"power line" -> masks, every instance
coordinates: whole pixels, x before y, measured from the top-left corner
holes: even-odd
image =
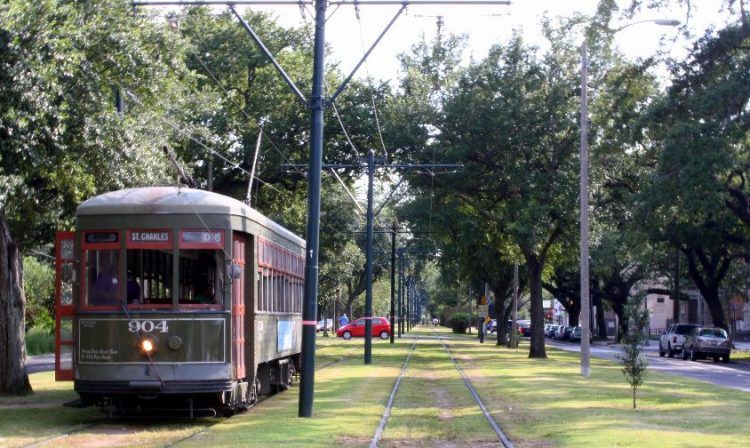
[[[162,116],[156,116],[161,120],[178,132],[182,134],[212,154],[217,156],[233,169],[237,169],[243,172],[249,176],[250,174],[248,171],[241,167],[239,162],[235,162],[229,159],[222,154],[195,138],[188,132],[172,121]],[[128,90],[124,92],[135,102],[142,107],[146,107],[144,105],[136,95]],[[267,182],[256,176],[255,179],[272,189],[281,194],[285,194],[283,192]]]
[[[270,144],[273,149],[281,156],[284,161],[291,163],[284,153],[280,150],[270,137],[267,132],[263,132],[264,126],[260,120],[251,118],[247,112],[242,108],[240,108],[240,112],[251,122],[255,123],[261,131],[261,133]],[[209,76],[217,86],[219,86],[225,95],[225,97],[231,96],[226,88],[218,79],[212,71],[194,51],[193,53],[194,57],[209,75]],[[304,174],[300,170],[299,174]]]

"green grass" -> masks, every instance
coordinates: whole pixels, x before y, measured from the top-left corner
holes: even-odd
[[[480,345],[474,335],[453,335],[446,329],[438,329],[470,378],[487,407],[517,447],[729,447],[750,445],[750,394],[651,371],[639,393],[638,410],[632,410],[630,390],[617,363],[592,359],[592,377],[584,381],[580,375],[580,363],[577,354],[548,349],[548,359],[528,359],[528,345],[524,342],[517,351],[495,346],[493,338]],[[16,447],[43,441],[76,429],[85,428],[70,436],[45,442],[50,446],[208,446],[291,447],[369,446],[413,338],[407,335],[392,346],[387,341],[373,340],[373,365],[363,366],[363,341],[318,337],[313,418],[297,418],[299,388],[271,397],[253,409],[229,419],[200,419],[193,421],[103,421],[99,410],[62,407],[62,403],[77,398],[70,383],[54,383],[52,372],[30,375],[35,394],[27,397],[0,397],[0,446]],[[439,342],[423,339],[417,344],[381,442],[380,447],[495,446],[496,439]],[[417,329],[412,332],[431,337],[432,329]]]
[[[479,393],[496,419],[514,442],[533,444],[542,440],[560,447],[596,446],[671,447],[748,446],[750,440],[750,394],[671,375],[649,372],[644,385],[638,392],[638,410],[632,410],[631,392],[617,363],[592,359],[592,375],[588,380],[580,377],[580,355],[547,348],[548,359],[528,359],[528,344],[522,344],[518,351],[494,346],[484,346],[466,341],[453,342],[455,352],[465,359],[466,368]]]
[[[750,363],[750,351],[740,351],[736,350],[731,353],[731,360],[737,362]]]
[[[55,383],[53,371],[29,375],[35,393],[31,395],[20,397],[0,396],[0,446],[7,447],[24,446],[69,431],[77,426],[84,425],[93,419],[101,417],[101,412],[89,409],[85,410],[62,407],[63,403],[76,399],[77,395],[72,389],[72,383]]]

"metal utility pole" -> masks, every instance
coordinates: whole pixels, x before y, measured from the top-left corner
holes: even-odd
[[[306,260],[303,302],[302,357],[299,411],[299,417],[311,417],[313,401],[317,302],[320,214],[320,200],[324,121],[324,110],[327,103],[333,103],[346,86],[375,47],[408,5],[441,5],[452,4],[475,5],[509,5],[511,0],[359,0],[357,5],[394,5],[401,6],[399,10],[348,76],[328,100],[324,96],[325,40],[326,11],[328,4],[338,6],[352,4],[344,0],[334,1],[316,0],[217,0],[134,0],[132,6],[156,6],[173,5],[184,6],[227,5],[254,41],[259,49],[274,66],[277,71],[300,101],[310,109],[310,149],[308,179],[308,213],[306,237]],[[314,4],[315,12],[315,21],[313,74],[311,95],[308,101],[251,27],[235,9],[235,5],[264,5],[276,5],[302,6]]]
[[[676,323],[680,321],[680,304],[679,300],[680,294],[680,258],[681,256],[679,248],[675,247],[675,254],[674,274],[673,272],[674,284],[674,289],[672,297],[673,299],[673,322]]]
[[[396,330],[395,309],[395,291],[396,287],[395,284],[396,278],[395,274],[396,264],[396,243],[397,225],[395,220],[392,225],[391,242],[391,277],[390,318],[391,322],[390,343],[394,344],[394,334]]]
[[[581,91],[580,124],[581,129],[580,142],[580,282],[581,310],[579,320],[581,328],[581,375],[585,378],[590,377],[590,313],[589,262],[589,159],[588,136],[588,50],[587,37],[585,34],[581,47]],[[635,24],[651,22],[661,26],[676,26],[680,24],[679,20],[669,19],[648,19],[631,23],[614,30],[611,34],[616,33]]]
[[[581,96],[580,125],[581,129],[580,142],[580,278],[581,311],[579,319],[581,327],[581,375],[585,378],[590,377],[590,353],[589,304],[590,300],[589,293],[589,191],[588,122],[588,99],[587,95],[588,61],[588,47],[585,37],[581,46]]]
[[[366,283],[365,318],[365,333],[364,364],[367,365],[372,363],[372,286],[373,232],[373,223],[374,219],[373,212],[374,170],[375,164],[375,154],[373,149],[368,151],[367,165],[368,167],[368,180],[366,238],[367,238],[367,254],[365,267]]]
[[[399,271],[398,294],[398,317],[397,321],[398,329],[398,337],[401,338],[404,331],[403,325],[404,307],[404,256],[403,249],[399,249]]]
[[[518,346],[517,314],[518,305],[519,283],[519,268],[518,264],[514,264],[513,277],[513,290],[512,317],[511,334],[509,340],[511,348],[517,348]]]

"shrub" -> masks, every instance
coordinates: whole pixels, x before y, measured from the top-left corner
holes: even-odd
[[[24,292],[26,300],[26,305],[25,322],[27,330],[36,327],[42,328],[50,332],[54,330],[54,283],[55,277],[54,270],[51,264],[40,261],[33,257],[27,256],[23,258],[24,278]]]
[[[54,334],[43,328],[35,327],[29,330],[26,334],[26,350],[29,356],[50,353],[54,353]]]
[[[468,313],[459,311],[453,314],[450,319],[450,325],[452,329],[453,333],[461,334],[465,333],[470,323],[470,317]]]
[[[649,321],[649,314],[643,303],[646,295],[641,294],[628,300],[624,310],[624,318],[627,322],[627,331],[623,336],[621,342],[621,347],[622,353],[620,357],[623,364],[623,373],[632,389],[632,399],[633,409],[636,409],[636,394],[637,390],[644,382],[648,365],[643,351],[643,347],[648,344],[648,334],[647,330]]]

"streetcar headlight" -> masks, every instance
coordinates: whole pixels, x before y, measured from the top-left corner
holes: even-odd
[[[156,350],[157,346],[157,342],[153,338],[146,337],[141,340],[139,345],[139,349],[142,355],[148,356],[153,354]]]

